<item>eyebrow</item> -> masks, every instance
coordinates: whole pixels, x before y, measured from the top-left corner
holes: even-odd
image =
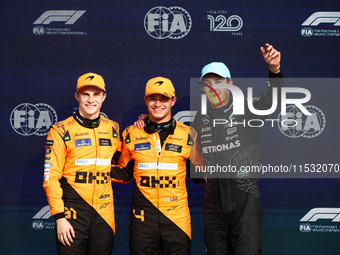
[[[165,99],[169,99],[169,98],[163,95],[162,96],[159,100]],[[154,96],[148,96],[149,99],[155,99],[158,97]]]
[[[227,79],[225,78],[203,78],[200,83],[202,84],[204,81],[209,81],[207,80],[211,79],[215,81]]]

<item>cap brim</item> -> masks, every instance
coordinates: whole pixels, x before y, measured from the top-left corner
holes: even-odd
[[[84,85],[78,88],[77,87],[77,92],[78,92],[84,88],[89,87],[95,87],[105,92],[107,91],[101,87],[97,85],[90,84],[88,85]]]
[[[153,93],[154,92],[146,94],[144,95],[146,96],[155,95],[159,94],[158,95],[166,96],[165,97],[171,98],[174,97],[170,95],[170,96],[164,94],[164,93],[155,92]]]
[[[203,79],[205,75],[210,74],[215,74],[221,77],[222,78],[229,78],[227,77],[223,77],[225,76],[218,74],[220,73],[212,72],[207,72],[200,77],[200,82],[202,79],[202,77]]]

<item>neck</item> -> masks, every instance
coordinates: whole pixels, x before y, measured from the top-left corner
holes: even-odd
[[[82,117],[87,119],[89,120],[93,120],[99,117],[100,113],[99,115],[99,112],[98,112],[94,114],[87,114],[80,109],[79,108],[79,113]]]
[[[76,121],[82,126],[88,128],[95,128],[99,126],[100,122],[100,116],[99,116],[95,119],[93,119],[91,120],[82,116],[78,110],[73,116]]]
[[[149,117],[150,121],[151,121],[158,124],[168,122],[172,119],[172,116],[170,115],[165,117],[161,119],[154,118],[153,116],[149,115]]]

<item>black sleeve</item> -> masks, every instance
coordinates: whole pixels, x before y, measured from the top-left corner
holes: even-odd
[[[118,164],[119,158],[121,154],[121,152],[120,151],[116,151],[112,158],[112,162],[113,160],[114,164]]]
[[[61,218],[65,218],[65,214],[63,213],[58,213],[54,215],[55,219],[56,220]]]
[[[128,164],[124,167],[120,168],[119,166],[111,166],[110,177],[114,179],[121,180],[125,182],[131,181],[133,179],[133,175],[134,161],[135,160],[131,159]]]
[[[260,110],[265,110],[270,109],[273,103],[273,88],[278,88],[278,92],[277,96],[278,100],[277,103],[277,107],[279,107],[281,103],[281,88],[284,87],[284,77],[282,73],[283,72],[280,72],[276,74],[269,71],[267,83],[267,87],[265,91],[261,96],[261,97],[253,99],[253,105],[255,109]],[[257,118],[264,119],[269,116],[259,116],[255,115],[257,116],[252,116]]]
[[[199,184],[205,184],[205,179],[203,178],[191,178],[190,173],[190,169],[194,169],[195,167],[195,165],[188,159],[186,159],[186,169],[187,175],[194,183]]]

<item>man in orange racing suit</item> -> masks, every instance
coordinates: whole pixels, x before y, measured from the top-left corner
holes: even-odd
[[[112,255],[115,228],[113,195],[110,176],[111,159],[119,157],[121,145],[119,134],[119,127],[117,123],[100,116],[100,109],[106,97],[106,92],[104,80],[100,75],[93,73],[88,73],[79,77],[76,89],[75,97],[79,103],[79,110],[72,116],[52,126],[47,137],[46,145],[43,186],[45,190],[51,213],[56,219],[57,248],[58,254],[75,254]]]
[[[196,142],[197,135],[195,130],[173,119],[171,115],[171,107],[176,103],[175,91],[171,81],[162,77],[156,77],[147,82],[144,99],[148,109],[149,117],[143,130],[133,126],[126,128],[123,132],[123,145],[119,165],[122,169],[116,166],[112,168],[111,177],[117,179],[130,180],[134,178],[133,198],[132,202],[130,219],[130,254],[146,255],[161,254],[190,254],[191,236],[191,223],[187,197],[186,181],[187,169],[190,164],[190,160],[195,164],[201,166],[202,160]],[[132,166],[130,162],[135,162]]]

